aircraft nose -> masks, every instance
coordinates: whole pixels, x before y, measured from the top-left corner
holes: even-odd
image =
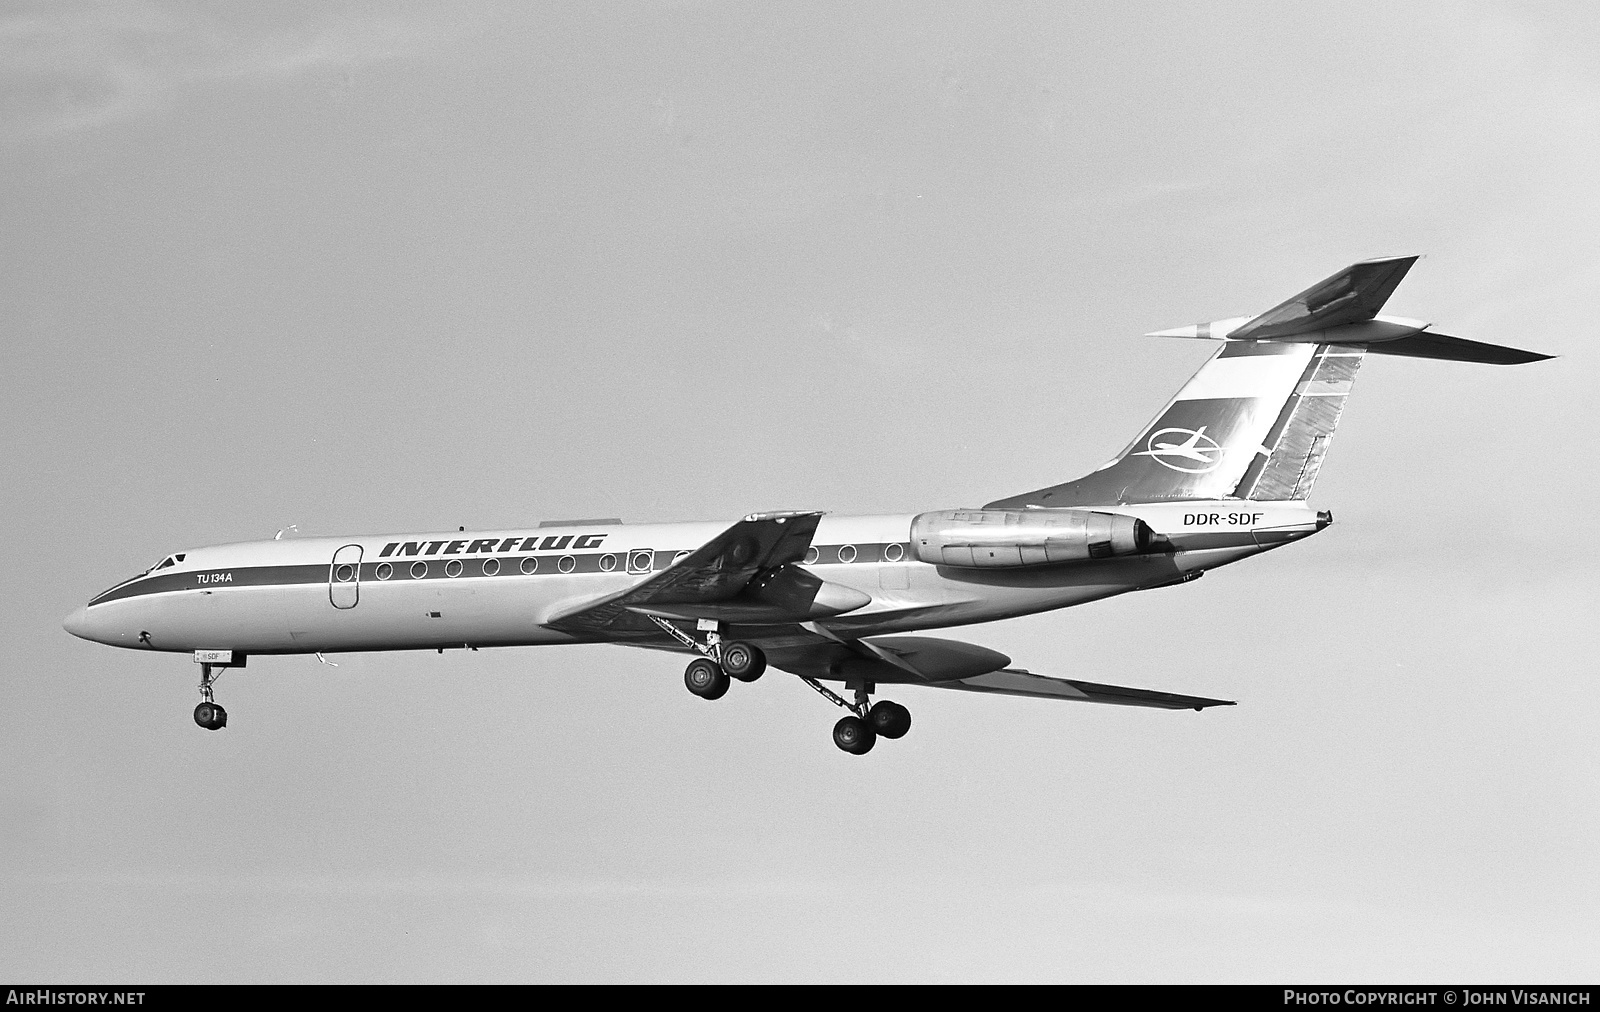
[[[63,627],[68,633],[80,638],[90,639],[90,624],[87,607],[80,607],[64,618]]]

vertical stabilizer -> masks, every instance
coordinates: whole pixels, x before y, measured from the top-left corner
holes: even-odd
[[[1192,499],[1217,499],[1232,495],[1257,459],[1270,455],[1268,444],[1288,402],[1317,356],[1317,345],[1290,343],[1229,342],[1201,367],[1164,410],[1112,461],[1084,478],[987,504],[989,508],[1062,507]]]
[[[1166,407],[1119,456],[1083,478],[988,503],[987,508],[1004,509],[1094,506],[1236,497],[1264,501],[1305,499],[1311,490],[1365,353],[1497,364],[1520,364],[1550,358],[1543,354],[1434,333],[1425,321],[1376,315],[1418,257],[1404,255],[1357,262],[1262,314],[1187,326],[1149,335],[1217,340],[1225,343]]]

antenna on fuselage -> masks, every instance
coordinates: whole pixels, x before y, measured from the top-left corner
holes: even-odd
[[[286,532],[298,532],[298,526],[291,524],[284,528],[278,530],[273,539],[275,541],[281,539]]]

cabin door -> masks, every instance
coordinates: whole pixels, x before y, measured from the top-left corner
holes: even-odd
[[[360,544],[350,544],[339,548],[334,554],[329,571],[329,594],[332,605],[338,609],[352,609],[358,604],[361,562],[363,550]]]

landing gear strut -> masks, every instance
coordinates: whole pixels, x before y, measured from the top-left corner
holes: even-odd
[[[226,710],[214,701],[213,686],[219,674],[213,675],[213,665],[209,663],[201,663],[201,672],[200,689],[202,700],[194,709],[194,719],[197,725],[206,730],[214,731],[225,727],[228,719]]]
[[[851,715],[841,718],[833,728],[833,741],[842,750],[859,756],[872,749],[878,738],[897,739],[908,733],[911,723],[911,715],[907,708],[891,701],[881,700],[875,704],[870,703],[870,694],[875,690],[871,682],[851,682],[849,687],[854,689],[855,703],[849,702],[811,677],[801,676],[806,683],[830,701],[851,711]]]
[[[665,618],[651,615],[650,620],[684,646],[702,655],[687,665],[684,678],[687,689],[695,695],[708,700],[718,699],[728,691],[730,678],[750,683],[761,677],[767,666],[765,655],[757,646],[741,641],[722,641],[719,621],[704,619],[697,622],[697,632],[705,632],[704,640],[695,638]]]

